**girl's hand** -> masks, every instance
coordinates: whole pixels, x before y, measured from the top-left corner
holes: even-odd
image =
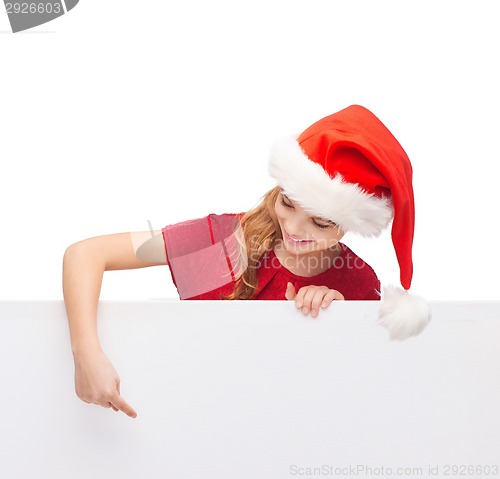
[[[113,366],[107,357],[101,350],[91,352],[87,351],[82,355],[75,357],[75,387],[77,396],[85,402],[99,405],[106,408],[112,408],[116,411],[120,410],[129,416],[133,418],[137,417],[137,413],[120,395],[120,380]]]
[[[320,306],[324,309],[328,307],[333,300],[345,300],[344,296],[339,291],[323,286],[315,286],[313,285],[302,287],[296,295],[294,285],[288,281],[285,297],[287,300],[291,300],[295,299],[295,303],[296,307],[302,310],[303,314],[307,315],[310,311],[312,317],[316,317],[318,315]]]

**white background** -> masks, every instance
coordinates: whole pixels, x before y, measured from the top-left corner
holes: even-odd
[[[12,34],[2,5],[0,12],[0,192],[1,216],[0,299],[62,299],[62,258],[67,245],[85,238],[119,232],[148,230],[148,219],[156,230],[168,224],[216,213],[247,211],[276,183],[267,174],[267,154],[272,141],[283,134],[298,133],[320,118],[355,103],[368,107],[386,124],[406,150],[413,164],[416,211],[413,291],[429,299],[498,299],[496,239],[499,88],[498,49],[500,42],[496,1],[413,1],[176,1],[83,0],[68,14],[26,32]],[[167,266],[105,273],[101,299],[177,297]],[[381,238],[370,240],[346,236],[344,242],[374,267],[383,283],[399,284],[399,270],[388,231]]]

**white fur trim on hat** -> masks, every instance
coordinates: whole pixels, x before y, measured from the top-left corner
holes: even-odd
[[[359,185],[346,182],[339,173],[332,179],[321,165],[308,158],[298,143],[296,137],[288,137],[276,142],[271,149],[268,167],[268,172],[279,184],[284,189],[287,196],[296,201],[310,214],[328,219],[336,223],[342,230],[355,232],[365,236],[377,236],[387,227],[393,216],[393,206],[390,198],[380,198],[363,190]]]
[[[425,300],[417,296],[410,294],[405,290],[401,288],[392,286],[387,286],[383,288],[382,301],[377,322],[383,326],[388,330],[390,339],[395,340],[404,340],[412,336],[418,335],[427,325],[431,318],[431,312],[430,307]]]

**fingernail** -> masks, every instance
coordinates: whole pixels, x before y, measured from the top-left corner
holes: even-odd
[[[302,303],[301,302],[297,302],[299,303],[296,303],[296,306],[299,310],[302,306]]]
[[[327,303],[325,302],[323,302],[321,306],[324,308],[327,307]]]
[[[309,308],[306,307],[302,308],[302,310],[303,314],[307,315],[309,310],[307,309]]]

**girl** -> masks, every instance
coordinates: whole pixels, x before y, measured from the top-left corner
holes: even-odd
[[[379,300],[381,295],[380,282],[372,268],[340,241],[348,230],[367,237],[376,236],[392,221],[392,238],[400,268],[402,288],[385,288],[378,321],[388,329],[391,339],[405,339],[420,332],[430,320],[430,309],[422,299],[408,294],[412,276],[411,252],[414,226],[414,210],[411,164],[401,145],[375,115],[362,106],[354,105],[317,121],[300,135],[277,142],[271,150],[268,172],[279,184],[263,196],[259,205],[246,213],[215,215],[167,226],[158,232],[123,233],[92,238],[71,245],[65,252],[63,266],[63,288],[75,366],[75,391],[83,401],[122,411],[133,418],[138,414],[120,395],[120,378],[100,347],[97,332],[97,305],[104,271],[139,268],[167,264],[181,299],[201,300],[208,299],[233,300],[237,299],[292,300],[301,311],[314,317],[334,300]]]

